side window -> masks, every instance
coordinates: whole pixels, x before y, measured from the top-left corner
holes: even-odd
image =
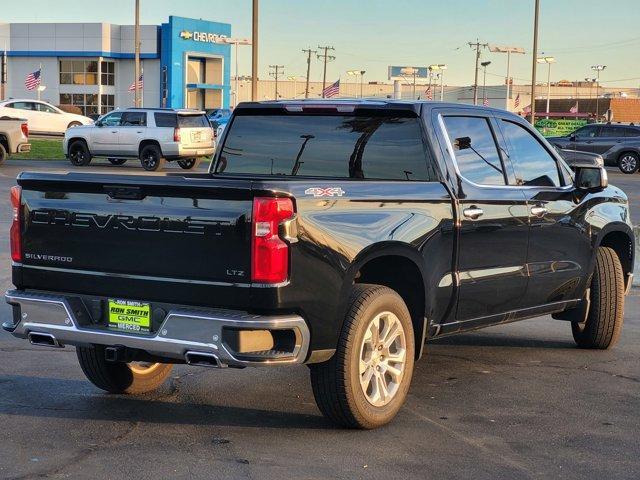
[[[584,127],[577,130],[574,134],[576,138],[592,138],[596,136],[597,131],[599,127],[595,125],[590,125]]]
[[[497,146],[487,118],[478,117],[446,116],[444,120],[449,139],[454,149],[455,160],[462,175],[468,180],[477,184],[488,185],[505,185],[504,169],[499,155]]]
[[[58,112],[54,110],[54,109],[47,105],[39,103],[36,103],[35,105],[37,110],[41,112],[50,113],[58,113]]]
[[[529,131],[522,126],[502,119],[501,123],[504,135],[510,147],[510,159],[513,165],[518,185],[545,186],[560,186],[558,167],[555,159]]]
[[[122,114],[122,119],[121,126],[146,126],[146,112],[126,112]]]
[[[120,124],[121,119],[122,115],[122,112],[115,112],[105,116],[101,119],[101,123],[106,126],[112,127],[121,125]]]
[[[619,137],[623,136],[623,132],[620,128],[612,126],[603,126],[600,131],[598,137],[605,137],[609,138],[614,137]]]
[[[34,110],[32,102],[15,102],[6,106],[8,106],[12,108],[23,110]]]
[[[170,113],[154,112],[154,117],[155,123],[157,127],[169,127],[173,128],[177,127],[177,115],[174,113]]]
[[[624,129],[624,136],[627,137],[640,137],[640,128],[635,128],[627,127],[625,128]]]

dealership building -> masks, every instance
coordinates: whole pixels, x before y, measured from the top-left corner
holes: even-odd
[[[37,98],[38,92],[25,89],[25,77],[41,67],[41,99],[57,105],[64,104],[77,105],[86,115],[106,112],[118,107],[128,107],[134,105],[134,92],[128,90],[134,81],[134,26],[105,23],[0,23],[0,51],[6,47],[6,71],[3,98]],[[222,23],[172,16],[162,25],[141,25],[140,30],[140,54],[143,77],[142,101],[145,107],[204,108],[228,107],[230,98],[230,45],[223,42],[231,36],[231,25]]]

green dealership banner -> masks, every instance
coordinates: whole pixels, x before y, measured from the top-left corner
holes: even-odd
[[[570,134],[579,128],[587,124],[587,120],[576,120],[554,119],[540,119],[535,123],[535,127],[544,137],[555,136],[565,136]]]

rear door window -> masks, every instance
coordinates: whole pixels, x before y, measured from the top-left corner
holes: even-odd
[[[211,127],[207,118],[204,114],[202,115],[178,115],[178,126],[182,128],[200,128]]]
[[[123,126],[146,126],[146,112],[123,112],[121,124]]]
[[[578,138],[591,138],[595,137],[598,131],[599,127],[596,125],[589,125],[579,129],[574,132],[574,136]]]
[[[154,117],[155,123],[157,127],[169,127],[173,128],[177,127],[177,115],[174,113],[154,112]]]
[[[216,166],[216,173],[328,177],[362,179],[423,181],[434,179],[433,167],[423,141],[420,121],[417,117],[350,115],[303,115],[270,114],[266,115],[235,115]]]
[[[464,178],[476,184],[485,185],[505,185],[504,167],[501,161],[495,140],[487,118],[483,117],[457,116],[445,116],[444,121],[450,142],[453,147],[455,159],[461,174]]]
[[[626,127],[622,130],[624,130],[624,136],[627,137],[640,137],[640,128],[636,128]]]
[[[603,126],[600,131],[598,135],[598,137],[603,137],[608,138],[615,137],[619,137],[623,136],[623,132],[621,128],[614,126]]]

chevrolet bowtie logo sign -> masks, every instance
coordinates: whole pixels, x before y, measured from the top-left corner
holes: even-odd
[[[179,37],[186,40],[191,40],[199,42],[210,43],[226,43],[224,39],[228,38],[224,35],[204,32],[194,31],[187,31],[185,30],[180,32]]]

